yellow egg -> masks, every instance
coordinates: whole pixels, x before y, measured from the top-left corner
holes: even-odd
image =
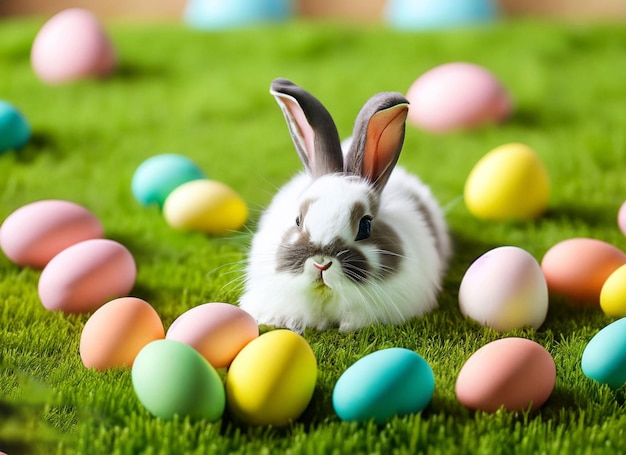
[[[600,295],[600,305],[603,311],[608,315],[618,317],[626,317],[626,265],[623,265],[616,269],[607,279],[602,287]]]
[[[282,426],[296,420],[308,406],[315,388],[317,373],[317,364],[313,351],[305,339],[292,331],[281,329],[265,333],[252,341],[242,349],[232,362],[227,375],[226,386],[227,403],[230,410],[237,418],[248,424]]]
[[[512,143],[500,146],[487,153],[473,168],[466,182],[464,193],[466,206],[471,213],[478,218],[494,220],[524,220],[536,218],[546,210],[549,202],[550,188],[549,176],[544,165],[535,152],[528,146],[518,143]]]
[[[199,179],[184,183],[173,190],[165,201],[163,209],[164,216],[169,225],[175,229],[204,232],[210,234],[226,234],[242,227],[248,217],[248,209],[244,200],[233,190],[225,184],[213,180]]]

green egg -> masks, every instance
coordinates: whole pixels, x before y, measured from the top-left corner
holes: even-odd
[[[140,351],[132,366],[132,382],[138,399],[150,413],[163,419],[172,419],[175,415],[214,421],[222,416],[225,406],[225,393],[223,384],[216,370],[194,349],[188,345],[174,340],[161,339],[151,342]]]

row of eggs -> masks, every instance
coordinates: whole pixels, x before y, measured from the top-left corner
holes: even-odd
[[[224,303],[207,303],[193,308],[179,316],[165,333],[159,316],[147,302],[132,296],[110,301],[95,312],[84,325],[80,343],[80,355],[85,366],[99,370],[131,366],[133,387],[140,402],[153,415],[166,419],[182,415],[216,421],[227,407],[236,418],[248,424],[282,426],[299,418],[311,401],[316,384],[317,362],[311,346],[300,335],[282,328],[260,334],[254,319],[238,307]],[[380,425],[395,415],[418,413],[429,405],[436,385],[433,370],[425,359],[410,349],[396,347],[376,351],[361,358],[345,370],[336,383],[332,395],[333,408],[340,419],[347,421],[374,421]],[[460,402],[468,408],[492,412],[502,407],[515,411],[541,407],[551,394],[556,378],[554,361],[546,349],[533,341],[521,338],[506,338],[486,344],[467,360],[458,374],[455,391]],[[490,365],[498,365],[498,372],[484,376]],[[224,382],[217,370],[227,368]]]

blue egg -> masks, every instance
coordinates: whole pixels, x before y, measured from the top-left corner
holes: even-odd
[[[497,17],[497,8],[494,0],[403,0],[389,0],[385,13],[388,22],[397,29],[412,30],[433,29],[446,28],[490,21]]]
[[[0,100],[0,154],[9,150],[17,150],[24,146],[30,138],[31,134],[31,129],[25,118],[18,109],[17,109],[10,103]]]
[[[335,412],[342,421],[365,421],[372,420],[378,424],[383,424],[394,415],[398,416],[420,412],[430,403],[434,390],[434,374],[429,364],[419,355],[413,351],[403,348],[389,348],[372,353],[362,358],[349,367],[341,376],[335,386],[332,399]]]
[[[622,386],[626,381],[626,318],[622,318],[604,327],[588,343],[583,353],[581,363],[582,369],[585,375],[590,378],[615,388]]]
[[[292,0],[188,0],[184,13],[185,22],[194,28],[205,29],[223,29],[246,26],[262,22],[284,20],[292,16]]]
[[[167,196],[176,188],[184,183],[194,180],[207,178],[202,170],[191,160],[184,156],[176,154],[160,154],[152,157],[146,160],[139,165],[134,174],[132,180],[132,191],[135,198],[143,205],[156,205],[162,207]]]

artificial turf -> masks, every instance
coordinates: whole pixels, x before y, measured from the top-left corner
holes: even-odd
[[[503,124],[472,131],[433,135],[408,126],[401,163],[428,182],[446,210],[457,249],[436,312],[398,327],[374,326],[345,335],[333,330],[304,332],[318,359],[319,377],[313,400],[304,415],[287,429],[248,428],[226,415],[216,424],[179,418],[167,422],[153,417],[136,401],[128,370],[98,372],[84,368],[78,354],[79,335],[88,315],[67,316],[45,310],[36,296],[39,271],[19,268],[0,254],[0,450],[10,454],[49,453],[77,454],[344,453],[616,454],[626,452],[624,388],[612,390],[585,377],[580,368],[581,353],[591,337],[612,320],[596,308],[574,307],[558,297],[552,298],[547,319],[540,329],[499,333],[462,318],[456,297],[463,274],[475,258],[496,245],[522,246],[539,260],[559,240],[577,236],[597,237],[624,249],[626,240],[616,227],[617,208],[626,198],[626,29],[620,24],[566,24],[510,20],[486,27],[423,33],[402,33],[382,27],[300,22],[215,33],[198,32],[177,24],[106,23],[120,58],[119,70],[110,78],[51,87],[40,82],[30,69],[29,50],[42,19],[0,21],[0,97],[19,107],[33,126],[33,138],[21,152],[0,154],[0,220],[25,203],[48,198],[68,199],[86,206],[104,223],[107,237],[123,242],[135,256],[139,272],[133,294],[153,303],[167,327],[179,314],[198,304],[214,301],[236,302],[240,293],[243,261],[262,206],[300,167],[280,111],[268,92],[270,81],[277,76],[288,77],[317,95],[335,116],[341,136],[349,135],[358,109],[369,96],[384,89],[405,92],[414,79],[437,64],[464,60],[488,67],[510,91],[515,103],[514,115]],[[231,236],[217,238],[171,230],[157,209],[141,207],[131,194],[130,183],[134,170],[145,159],[158,153],[179,153],[190,157],[212,177],[234,187],[250,205],[252,215],[245,229]],[[546,405],[535,413],[469,412],[455,400],[454,383],[464,361],[486,342],[512,335],[535,339],[553,355],[557,369],[556,388]],[[433,400],[422,414],[393,418],[385,425],[340,422],[332,410],[331,395],[335,382],[347,367],[367,353],[395,345],[419,352],[433,367],[436,384]],[[507,142],[523,142],[534,148],[547,166],[552,182],[550,209],[541,219],[525,222],[486,222],[471,217],[462,201],[463,184],[471,168],[488,150]]]

